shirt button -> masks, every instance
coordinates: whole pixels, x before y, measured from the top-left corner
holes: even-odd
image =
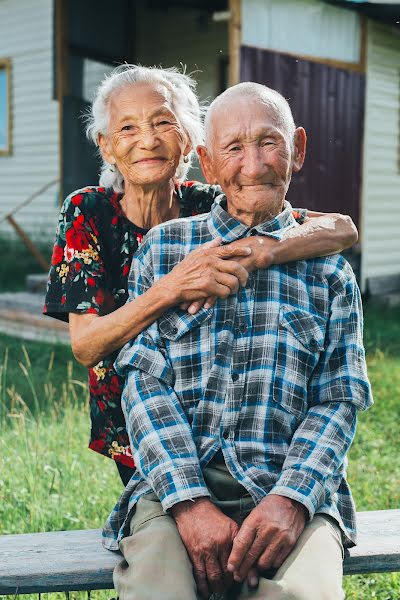
[[[177,327],[172,327],[171,329],[171,333],[174,335],[175,335],[179,332],[178,331]]]
[[[243,322],[242,321],[239,325],[238,329],[239,333],[243,334],[247,331],[247,327],[245,323]]]
[[[310,341],[310,345],[315,348],[316,347],[318,346],[318,342],[316,338],[312,337]]]
[[[237,373],[233,373],[231,377],[233,382],[236,382],[239,378],[239,374]]]
[[[229,432],[230,431],[226,430],[223,433],[223,437],[224,439],[228,439],[229,437]]]

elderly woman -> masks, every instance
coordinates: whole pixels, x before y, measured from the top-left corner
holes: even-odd
[[[139,298],[127,303],[127,280],[132,258],[146,232],[152,227],[167,220],[207,212],[220,191],[218,187],[185,181],[196,146],[202,142],[201,109],[194,93],[195,81],[174,69],[161,69],[126,65],[115,70],[100,86],[93,104],[87,133],[99,148],[103,159],[100,187],[91,186],[72,193],[62,207],[55,242],[44,313],[69,322],[72,348],[76,359],[89,368],[90,407],[92,426],[90,448],[115,460],[123,482],[127,484],[134,467],[120,402],[122,382],[112,367],[119,349],[168,309],[177,305],[193,313],[204,303],[210,306],[217,297],[226,297],[246,283],[249,271],[276,263],[335,253],[356,242],[357,233],[350,219],[339,215],[320,216],[299,210],[294,213],[300,224],[286,240],[249,238],[224,246],[217,240],[190,254]]]

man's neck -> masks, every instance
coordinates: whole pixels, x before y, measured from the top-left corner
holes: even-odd
[[[279,207],[275,205],[258,212],[249,212],[230,203],[228,199],[225,208],[228,213],[237,220],[246,226],[250,228],[272,220],[283,211],[284,200]]]

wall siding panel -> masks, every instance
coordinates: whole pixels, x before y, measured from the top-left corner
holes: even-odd
[[[390,28],[370,21],[368,28],[366,99],[363,168],[362,217],[362,256],[361,271],[363,292],[368,288],[368,279],[383,276],[400,274],[400,160],[400,36],[393,34]]]
[[[0,156],[0,217],[48,182],[58,176],[59,166],[59,149],[58,102],[53,99],[53,0],[0,0],[0,57],[10,57],[12,66],[12,97],[11,101],[12,121],[12,154],[8,156]],[[59,210],[58,184],[16,214],[16,221],[34,238],[53,238]],[[0,234],[12,234],[8,224],[2,223],[0,227]]]

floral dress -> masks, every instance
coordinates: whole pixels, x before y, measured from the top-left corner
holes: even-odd
[[[99,187],[88,187],[71,194],[64,202],[59,220],[51,263],[44,309],[45,314],[68,322],[68,312],[106,315],[124,305],[127,299],[127,280],[133,256],[148,230],[137,226],[125,217],[120,206],[121,195],[112,190]],[[113,364],[119,351],[114,351],[89,370],[91,433],[89,448],[129,467],[134,467],[121,404],[123,381],[115,372]],[[184,181],[176,190],[180,199],[182,217],[208,212],[215,198],[220,192],[219,187]]]

